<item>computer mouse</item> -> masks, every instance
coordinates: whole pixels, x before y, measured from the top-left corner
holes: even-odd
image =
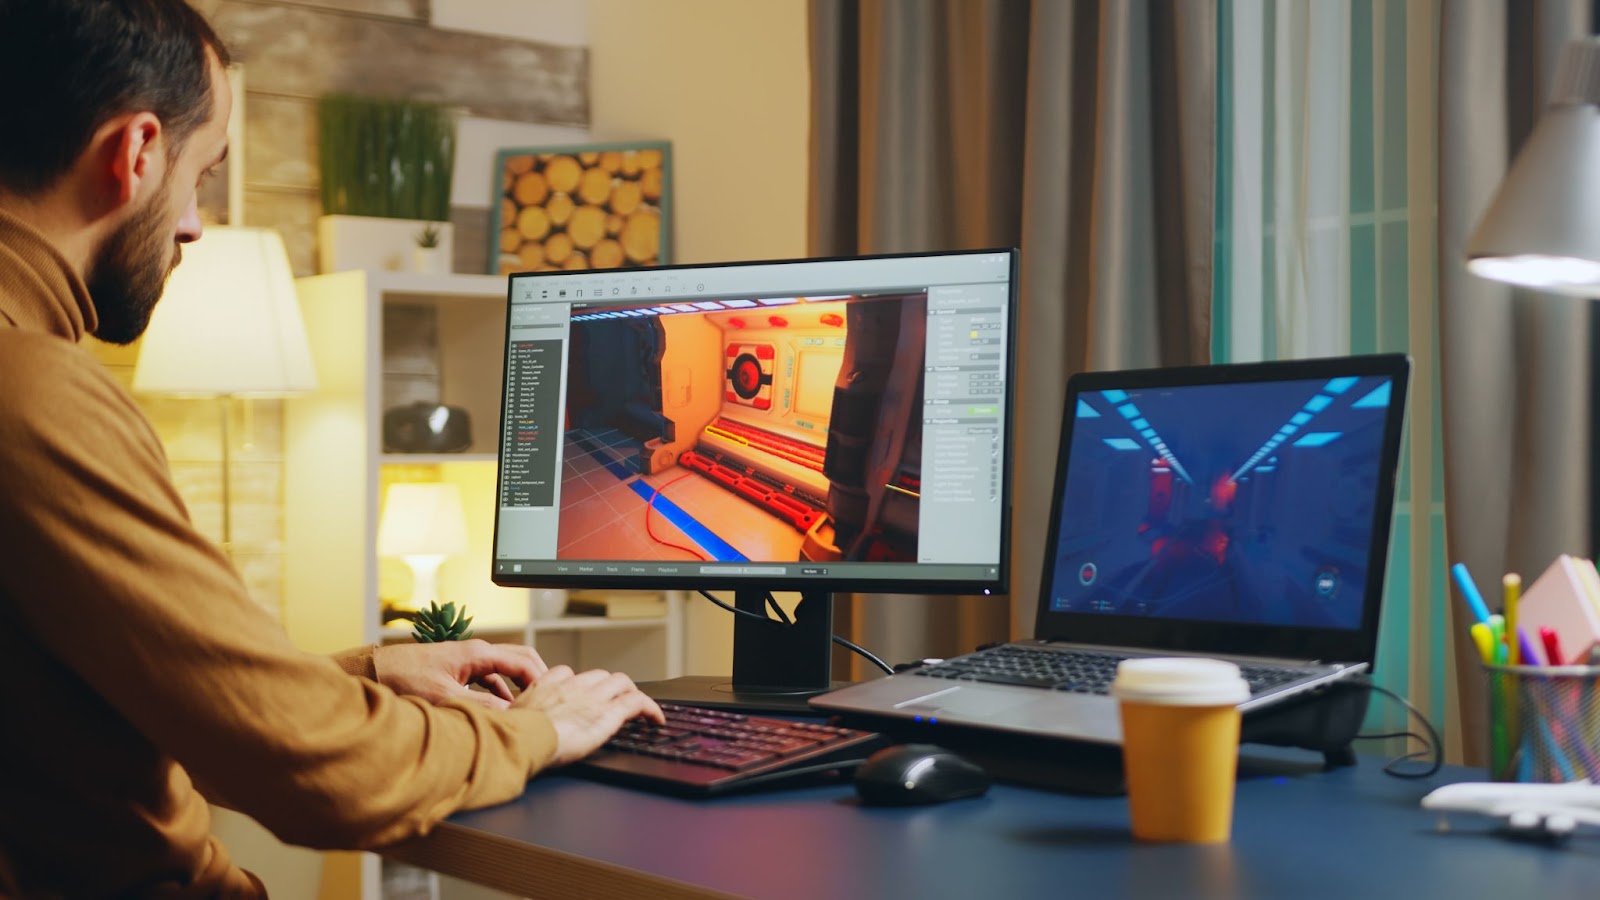
[[[982,795],[990,786],[991,778],[983,768],[949,750],[931,744],[903,744],[888,747],[875,752],[855,771],[855,786],[863,804],[892,806],[923,805]]]

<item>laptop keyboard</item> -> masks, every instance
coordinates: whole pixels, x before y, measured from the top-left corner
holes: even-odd
[[[925,666],[915,671],[924,676],[999,684],[1027,686],[1092,694],[1107,694],[1118,664],[1126,655],[1086,650],[1059,650],[1010,645],[1004,645]],[[1241,665],[1240,670],[1254,695],[1314,674],[1311,670],[1290,667]]]

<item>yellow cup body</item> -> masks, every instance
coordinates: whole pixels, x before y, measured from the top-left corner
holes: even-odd
[[[1230,840],[1241,718],[1235,706],[1185,706],[1123,701],[1120,706],[1124,739],[1123,754],[1134,837],[1151,841],[1218,843]]]

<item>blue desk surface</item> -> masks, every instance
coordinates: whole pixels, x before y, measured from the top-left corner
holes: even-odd
[[[861,807],[848,785],[773,791],[702,801],[682,800],[550,774],[534,781],[521,799],[499,807],[454,816],[430,836],[394,849],[388,855],[528,896],[691,896],[702,894],[781,898],[994,897],[1270,897],[1551,898],[1600,896],[1600,830],[1581,831],[1565,847],[1515,841],[1495,833],[1496,823],[1473,816],[1453,816],[1449,833],[1437,831],[1437,817],[1418,808],[1419,797],[1443,783],[1483,778],[1478,770],[1451,767],[1424,781],[1406,781],[1382,774],[1380,759],[1364,757],[1356,767],[1322,773],[1308,754],[1249,754],[1237,791],[1233,841],[1221,846],[1139,844],[1131,839],[1125,798],[1082,797],[1000,784],[983,798],[929,807],[894,809]]]

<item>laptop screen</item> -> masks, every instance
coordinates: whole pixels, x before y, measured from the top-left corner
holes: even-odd
[[[1406,378],[1404,357],[1358,358],[1088,375],[1076,378],[1070,388],[1040,616],[1061,637],[1181,649],[1370,661],[1386,554]]]

